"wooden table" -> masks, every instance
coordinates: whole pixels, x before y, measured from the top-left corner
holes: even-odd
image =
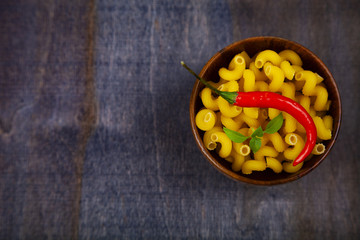
[[[236,0],[151,1],[83,0],[71,1],[1,0],[0,8],[0,239],[208,239],[360,239],[360,166],[359,155],[360,61],[360,2],[356,0],[342,1]],[[198,150],[191,132],[188,111],[189,97],[195,80],[179,65],[182,59],[198,72],[213,54],[232,42],[249,37],[271,35],[290,39],[304,45],[320,57],[329,68],[337,82],[342,96],[343,118],[341,131],[338,140],[328,158],[316,169],[302,179],[283,185],[267,187],[242,184],[223,176],[210,165]]]

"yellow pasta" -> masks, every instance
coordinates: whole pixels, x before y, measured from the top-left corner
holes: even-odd
[[[249,68],[255,75],[255,80],[258,81],[266,81],[268,79],[264,72],[259,70],[257,67],[256,69],[255,62],[251,62],[249,66]]]
[[[255,119],[257,119],[259,114],[259,109],[257,108],[248,108],[244,107],[243,110],[244,114],[249,117]]]
[[[316,96],[316,99],[314,105],[314,109],[317,111],[323,111],[327,110],[328,94],[328,92],[325,87],[320,86],[316,86],[313,93],[312,92],[312,96]]]
[[[270,62],[274,65],[276,66],[280,66],[281,61],[282,63],[282,59],[279,55],[279,54],[272,50],[264,50],[258,54],[255,60],[255,66],[258,68],[262,68],[266,62]]]
[[[201,109],[197,114],[195,118],[196,126],[200,129],[204,131],[207,131],[213,128],[216,122],[216,117],[215,112],[209,109]]]
[[[266,165],[265,161],[249,160],[248,160],[244,162],[241,169],[243,174],[250,174],[254,171],[264,171],[266,169]]]
[[[295,92],[296,92],[295,88],[295,84],[290,82],[286,83],[283,83],[279,90],[282,94],[284,96],[289,98],[293,100],[295,100]]]
[[[209,109],[215,111],[219,110],[219,109],[216,98],[214,96],[213,98],[212,92],[209,88],[205,87],[200,93],[200,97],[204,106]]]
[[[295,51],[286,49],[288,50],[284,50],[280,52],[279,51],[279,56],[284,60],[290,61],[292,65],[302,66],[302,61],[300,57]]]
[[[292,146],[296,145],[298,139],[296,134],[292,133],[288,133],[288,135],[287,133],[284,139],[287,144]]]
[[[312,154],[316,155],[320,155],[324,153],[325,151],[325,145],[322,143],[317,143],[314,147],[313,152],[312,150]]]
[[[284,112],[283,114],[284,120],[284,129],[283,129],[285,133],[290,133],[296,131],[297,127],[297,123],[298,123],[294,117],[293,117],[289,114]]]
[[[248,69],[247,68],[244,72],[243,76],[244,80],[244,91],[247,92],[254,91],[256,90],[255,83],[255,76],[254,72]]]
[[[266,82],[262,81],[257,81],[255,82],[255,86],[257,90],[258,91],[269,91],[269,86]]]
[[[234,119],[227,117],[223,115],[220,116],[222,117],[220,117],[222,125],[231,130],[235,131],[239,130],[243,122],[235,121],[234,120]]]
[[[317,117],[313,117],[313,120],[315,124],[317,131],[317,137],[322,140],[327,140],[331,139],[332,136],[331,131],[330,129],[326,128],[324,121],[319,117],[315,116]]]
[[[271,83],[269,85],[269,90],[273,92],[277,92],[281,87],[284,81],[285,77],[283,71],[278,67],[268,62],[264,66],[266,76],[271,80]]]
[[[260,125],[260,123],[258,119],[252,118],[246,115],[243,112],[241,113],[233,119],[236,121],[239,121],[244,122],[250,127],[258,128]]]
[[[230,118],[236,117],[237,116],[242,112],[242,108],[237,106],[231,105],[226,100],[221,97],[220,96],[217,100],[220,112],[224,115]]]
[[[276,159],[271,157],[267,157],[266,160],[266,167],[272,169],[275,173],[279,173],[282,172],[283,168],[282,164]]]
[[[210,138],[212,142],[219,143],[221,144],[221,146],[218,153],[220,157],[225,158],[229,156],[231,152],[232,148],[232,142],[224,132],[215,132],[211,134]]]
[[[289,61],[285,60],[286,61],[282,61],[280,65],[281,70],[283,71],[286,78],[290,80],[292,80],[295,74],[295,70],[294,69],[291,65]]]
[[[244,59],[246,64],[246,68],[250,68],[249,67],[251,60],[249,56],[246,51],[242,51],[240,54],[240,57],[241,55]]]
[[[302,93],[307,96],[311,96],[313,94],[317,81],[316,75],[312,72],[308,70],[304,70],[306,71],[303,71],[296,73],[295,78],[295,80],[300,81],[305,81],[305,83],[302,89]]]
[[[304,163],[305,162],[302,162],[295,166],[294,167],[292,162],[288,162],[284,161],[286,162],[282,163],[283,167],[283,170],[288,173],[294,173],[299,171],[302,167]]]
[[[265,133],[263,137],[264,138],[265,138],[270,142],[271,142],[277,152],[283,152],[285,150],[286,146],[284,141],[281,135],[277,132],[273,134],[269,134]]]
[[[211,135],[215,132],[223,132],[223,131],[221,127],[214,127],[214,128],[210,130],[205,132],[203,137],[203,141],[205,146],[208,150],[213,150],[217,147],[217,143],[211,140]]]
[[[241,78],[244,70],[245,70],[246,64],[244,57],[239,54],[237,54],[232,60],[229,65],[229,68],[221,68],[219,71],[219,75],[222,79],[226,80],[231,81],[237,80]]]
[[[329,115],[327,115],[322,118],[322,119],[324,123],[325,127],[326,128],[330,130],[331,132],[333,129],[333,117]]]
[[[293,147],[291,147],[287,148],[284,152],[284,157],[289,160],[293,160],[299,155],[303,148],[305,144],[304,140],[300,135],[293,133],[292,134],[297,138],[296,143]]]
[[[234,151],[232,151],[231,155],[233,159],[233,161],[231,167],[233,171],[237,172],[241,170],[242,166],[245,161],[245,157],[239,154]]]
[[[265,161],[265,157],[277,157],[279,153],[274,147],[266,146],[262,146],[254,155],[255,160]]]

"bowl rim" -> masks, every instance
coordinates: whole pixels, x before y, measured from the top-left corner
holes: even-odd
[[[307,48],[296,42],[283,38],[271,36],[262,36],[258,37],[252,37],[233,42],[214,54],[203,67],[198,76],[203,77],[206,72],[214,61],[221,57],[222,54],[231,49],[237,46],[245,44],[252,41],[277,41],[287,43],[306,52],[310,57],[312,59],[317,62],[326,74],[328,78],[327,82],[331,82],[334,88],[333,94],[335,96],[338,112],[338,116],[332,116],[338,118],[336,122],[334,122],[332,138],[328,144],[326,150],[312,166],[303,171],[298,172],[295,174],[289,174],[289,176],[285,178],[270,180],[258,180],[249,178],[240,172],[235,172],[225,167],[216,159],[212,155],[208,149],[204,146],[195,122],[195,103],[199,92],[204,86],[200,81],[196,80],[190,97],[190,105],[189,109],[190,115],[190,120],[192,132],[198,146],[201,152],[211,164],[213,166],[224,175],[234,180],[255,185],[273,185],[282,184],[294,181],[306,175],[314,170],[327,157],[336,141],[340,130],[341,125],[342,113],[341,98],[337,84],[333,76],[327,67],[320,58]]]

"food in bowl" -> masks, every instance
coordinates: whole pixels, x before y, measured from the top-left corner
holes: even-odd
[[[326,149],[322,141],[332,139],[333,118],[328,112],[331,102],[328,98],[328,90],[322,82],[325,79],[316,72],[303,68],[301,58],[294,50],[286,49],[278,52],[268,49],[257,52],[251,57],[245,50],[234,55],[227,66],[218,69],[218,82],[205,82],[200,78],[206,86],[199,94],[203,107],[196,114],[196,125],[203,133],[203,143],[208,150],[217,152],[220,157],[231,163],[232,170],[244,174],[250,174],[256,171],[262,171],[269,169],[276,173],[296,173],[302,168],[305,158],[310,159],[313,154],[318,155],[324,154]]]

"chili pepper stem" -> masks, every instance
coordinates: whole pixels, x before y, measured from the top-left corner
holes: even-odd
[[[237,94],[237,92],[227,92],[221,91],[217,89],[210,84],[205,80],[199,76],[182,61],[181,60],[181,65],[185,68],[193,75],[199,80],[207,87],[217,94],[222,97],[231,104],[234,104],[236,100]]]

